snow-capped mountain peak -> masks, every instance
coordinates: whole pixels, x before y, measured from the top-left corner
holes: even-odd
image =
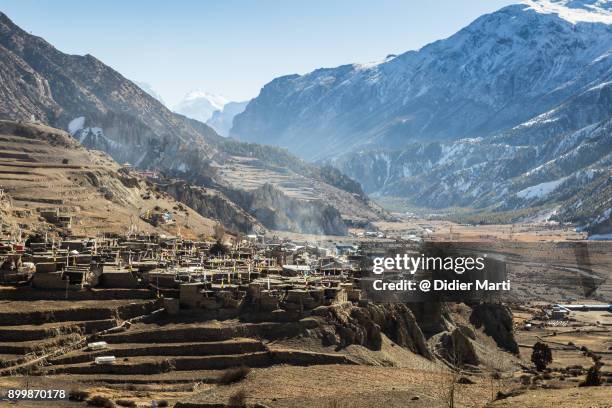
[[[213,112],[224,109],[223,108],[229,101],[223,97],[203,90],[193,90],[186,94],[184,98],[174,107],[174,111],[196,120],[203,122],[205,122],[212,117]]]
[[[574,24],[582,22],[612,24],[612,1],[608,0],[525,0],[524,3],[530,8],[539,13],[546,14],[555,14],[565,20]]]
[[[289,75],[277,78],[263,87],[259,95],[251,101],[245,110],[234,118],[231,135],[252,142],[280,145],[307,159],[318,160],[369,147],[398,148],[416,141],[445,140],[484,136],[513,127],[552,109],[564,99],[607,80],[612,65],[612,27],[608,23],[582,21],[609,21],[611,0],[529,0],[525,3],[513,4],[479,17],[467,26],[449,37],[378,63],[344,65],[334,68],[322,68],[303,75]]]
[[[204,99],[208,100],[215,108],[222,109],[229,101],[222,96],[213,94],[203,90],[193,90],[186,94],[183,100],[184,102],[189,101]]]

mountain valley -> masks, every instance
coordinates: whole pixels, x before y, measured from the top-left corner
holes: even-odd
[[[333,214],[334,221],[312,219],[308,231],[300,231],[301,224],[274,223],[270,217],[265,216],[264,228],[290,228],[295,232],[342,234],[346,232],[346,223],[358,222],[364,224],[387,217],[384,211],[377,207],[363,194],[355,194],[328,183],[315,165],[307,164],[281,149],[240,142],[222,137],[204,123],[173,113],[143,90],[91,55],[81,56],[63,54],[41,38],[26,33],[10,21],[6,15],[0,13],[0,71],[4,79],[0,85],[0,118],[43,123],[66,130],[85,147],[106,152],[118,163],[130,165],[137,169],[155,171],[167,178],[181,179],[199,187],[216,190],[216,196],[233,197],[240,201],[233,208],[240,211],[242,220],[250,220],[262,214],[279,210],[267,202],[258,200],[258,208],[244,207],[239,204],[250,205],[251,199],[243,199],[257,194],[248,190],[267,182],[280,192],[275,202],[291,202],[291,208],[306,207],[306,215],[312,211],[313,205],[321,208],[324,213]],[[317,184],[318,190],[309,197],[291,197],[284,193]],[[245,161],[249,162],[248,176],[255,184],[246,186],[238,169]],[[232,226],[242,225],[240,232],[249,233],[256,224],[240,222]],[[214,213],[207,212],[204,216],[216,218]]]
[[[280,146],[313,162],[330,163],[355,180],[376,200],[403,202],[406,209],[417,208],[471,215],[454,218],[472,222],[512,222],[534,218],[573,223],[593,233],[612,233],[611,165],[612,143],[610,137],[612,62],[612,3],[608,1],[541,1],[511,5],[480,17],[454,35],[400,55],[391,55],[379,63],[345,65],[334,68],[323,68],[304,75],[288,75],[273,80],[235,117],[230,134],[243,140]]]

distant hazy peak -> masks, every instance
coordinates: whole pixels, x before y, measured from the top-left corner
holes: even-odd
[[[191,101],[199,99],[205,99],[209,101],[214,107],[218,109],[222,109],[229,101],[223,97],[218,95],[213,94],[203,90],[192,90],[183,98],[183,102]]]
[[[544,14],[555,14],[565,20],[574,24],[582,22],[597,23],[612,24],[612,0],[525,0],[524,3],[537,12]]]
[[[219,135],[226,137],[228,136],[233,125],[233,118],[244,111],[249,102],[250,101],[234,102],[233,101],[227,103],[222,109],[214,111],[211,118],[205,123],[214,129]]]
[[[186,94],[184,98],[179,103],[174,106],[175,111],[188,117],[202,122],[204,123],[211,118],[214,112],[223,110],[224,106],[230,101],[221,96],[213,94],[203,90],[193,90]]]

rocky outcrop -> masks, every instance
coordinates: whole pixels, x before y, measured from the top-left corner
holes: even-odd
[[[176,180],[169,183],[159,183],[158,187],[169,194],[177,200],[187,205],[205,217],[218,220],[223,226],[232,232],[248,233],[263,230],[263,228],[256,218],[246,212],[241,208],[230,200],[223,194],[214,190],[201,187],[196,187],[185,182]]]
[[[336,345],[339,349],[352,344],[362,345],[373,350],[380,350],[382,343],[381,334],[385,335],[395,343],[427,358],[432,358],[432,355],[426,344],[425,338],[410,309],[403,304],[369,304],[363,307],[358,307],[347,303],[345,304],[317,308],[313,313],[317,316],[323,317],[326,323],[321,330],[321,335],[324,345]]]
[[[231,231],[243,233],[260,232],[266,228],[274,230],[283,230],[306,233],[332,235],[343,235],[347,234],[347,228],[339,212],[333,207],[317,201],[309,201],[293,199],[268,183],[259,188],[251,191],[236,190],[225,187],[222,192],[209,188],[198,187],[179,180],[168,182],[158,183],[159,188],[168,193],[177,200],[187,205],[205,217],[216,219],[223,225]]]
[[[226,192],[231,198],[269,229],[283,230],[313,234],[332,235],[347,235],[347,228],[339,211],[331,205],[318,200],[309,201],[292,198],[270,184],[267,183],[252,191],[232,191]]]
[[[418,303],[411,303],[407,304],[413,314],[414,315],[419,326],[427,338],[428,338],[438,333],[449,330],[452,326],[450,322],[451,318],[446,304],[439,302],[420,302]]]
[[[514,336],[513,327],[512,312],[507,306],[500,304],[489,304],[483,303],[473,307],[469,322],[477,328],[484,328],[484,333],[493,338],[499,347],[514,354],[519,354],[519,348]]]
[[[472,342],[474,338],[469,336],[469,329],[459,327],[449,332],[444,332],[434,336],[431,340],[438,355],[449,363],[455,366],[474,365],[478,365],[480,362],[479,358]]]

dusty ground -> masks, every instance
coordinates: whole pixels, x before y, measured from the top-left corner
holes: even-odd
[[[89,308],[98,308],[102,307],[107,308],[111,308],[133,303],[133,300],[105,300],[102,306],[99,300],[81,300],[77,302],[69,300],[64,301],[50,300],[13,301],[8,301],[0,300],[0,313],[5,312],[22,312],[24,313],[42,311],[52,312],[54,310],[76,309]]]
[[[381,230],[391,236],[400,236],[412,231],[424,234],[430,240],[471,242],[484,241],[488,242],[493,241],[547,242],[556,241],[579,240],[586,237],[586,233],[577,233],[570,227],[541,222],[497,225],[463,225],[448,221],[413,219],[400,222],[377,222],[373,224]]]
[[[543,389],[530,391],[520,395],[501,400],[496,401],[489,405],[491,407],[524,408],[609,408],[612,404],[612,389],[609,387],[585,387],[581,388],[553,389]]]
[[[286,366],[277,366],[264,370],[256,370],[242,383],[229,386],[222,386],[196,393],[189,401],[211,401],[226,402],[232,394],[240,390],[246,390],[248,402],[259,402],[272,407],[407,407],[444,407],[453,377],[442,371],[429,371],[390,367],[355,366],[348,368],[344,366],[292,367]],[[487,400],[490,396],[489,382],[484,379],[475,378],[476,385],[457,385],[456,397],[460,406],[473,406]]]
[[[77,384],[69,378],[55,379],[25,378],[0,379],[0,389],[25,387],[26,383],[31,387],[74,389],[87,390],[92,395],[102,395],[116,399],[127,399],[138,402],[140,406],[150,406],[152,399],[174,401],[227,403],[231,395],[240,390],[245,390],[248,403],[260,402],[270,407],[371,407],[375,406],[396,407],[414,406],[419,407],[442,407],[452,378],[441,372],[426,372],[400,368],[356,366],[348,370],[346,366],[332,366],[306,367],[278,366],[262,369],[253,369],[246,379],[238,384],[219,386],[205,384],[183,385],[132,386],[122,391],[120,386],[111,387],[93,384]],[[483,380],[473,385],[458,385],[456,394],[461,406],[474,406],[480,401],[486,401],[490,396],[489,382]],[[64,401],[50,403],[22,402],[13,405],[17,407],[43,406],[64,407],[85,406],[77,403]],[[329,405],[333,400],[340,405]]]

